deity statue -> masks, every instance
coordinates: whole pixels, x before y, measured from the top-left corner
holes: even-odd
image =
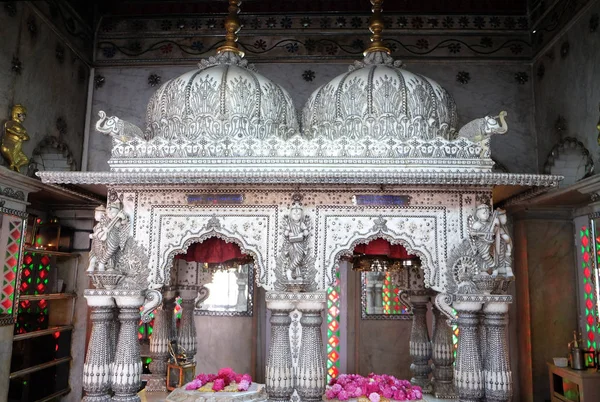
[[[99,205],[95,210],[94,217],[97,224],[94,226],[93,231],[89,236],[91,240],[91,247],[89,255],[89,259],[87,272],[92,272],[96,271],[96,267],[98,263],[98,257],[103,254],[104,242],[100,241],[99,236],[108,223],[108,219],[106,213],[106,209],[104,205]]]
[[[512,241],[508,233],[508,230],[506,226],[507,222],[507,218],[506,211],[501,209],[497,209],[497,213],[496,220],[494,224],[495,238],[494,250],[495,268],[492,274],[494,276],[503,276],[510,277],[514,276],[512,269]]]
[[[11,114],[11,120],[7,121],[4,126],[4,133],[2,139],[2,143],[1,147],[2,155],[6,158],[9,163],[9,168],[15,171],[19,172],[21,168],[29,163],[29,158],[22,152],[22,143],[29,140],[29,137],[25,128],[22,124],[26,117],[26,110],[24,106],[18,104],[13,106]]]
[[[482,272],[487,272],[495,267],[495,260],[492,254],[492,248],[494,244],[494,236],[496,232],[497,218],[497,214],[495,211],[492,217],[490,214],[490,208],[487,204],[482,204],[477,207],[475,215],[469,218],[468,223],[470,242],[474,252],[476,252],[481,258],[483,262]]]
[[[303,209],[299,201],[295,200],[291,207],[289,216],[284,216],[284,226],[283,230],[284,240],[283,256],[286,263],[286,275],[295,280],[300,280],[304,279],[304,272],[306,269],[306,262],[308,254],[308,239],[310,228],[310,218],[304,215]]]
[[[114,257],[117,251],[124,248],[129,236],[129,219],[123,210],[122,202],[117,198],[113,201],[108,203],[107,207],[103,212],[103,208],[97,208],[95,218],[98,222],[94,228],[93,232],[90,236],[92,239],[92,245],[88,272],[99,271],[113,270],[115,265]]]

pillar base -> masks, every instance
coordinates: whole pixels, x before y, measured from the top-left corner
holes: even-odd
[[[413,377],[409,382],[413,385],[418,386],[422,389],[422,393],[425,394],[433,394],[433,386],[430,379],[426,379]]]
[[[148,378],[145,389],[148,392],[167,392],[166,381],[167,380],[166,376],[154,375],[152,375]]]
[[[111,402],[112,399],[110,395],[105,394],[99,395],[90,395],[88,394],[82,398],[82,402]]]
[[[137,395],[114,395],[112,399],[112,402],[141,402],[141,401],[140,397],[136,394]]]
[[[438,381],[433,383],[434,389],[434,396],[439,399],[457,399],[458,397],[453,382],[442,382]]]

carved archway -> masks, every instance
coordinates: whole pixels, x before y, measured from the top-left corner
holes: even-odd
[[[406,239],[396,238],[384,233],[378,233],[371,236],[362,238],[357,238],[351,243],[349,248],[338,251],[334,259],[333,272],[339,268],[340,260],[344,257],[351,257],[356,246],[363,244],[367,244],[376,239],[382,239],[387,241],[392,245],[400,245],[405,248],[408,253],[417,256],[421,262],[421,270],[426,271],[431,268],[425,268],[426,254],[422,251],[412,247]]]
[[[166,284],[169,280],[175,254],[185,253],[191,244],[203,241],[211,237],[216,237],[228,242],[237,244],[243,252],[249,255],[254,259],[255,279],[257,286],[268,286],[268,279],[266,268],[273,263],[275,250],[277,243],[274,233],[276,226],[276,208],[260,208],[264,210],[244,208],[230,208],[226,211],[172,206],[166,207],[158,206],[153,208],[150,229],[149,243],[150,255],[150,282],[156,287]]]
[[[255,251],[246,248],[241,240],[236,237],[228,236],[215,230],[213,230],[200,235],[200,236],[188,238],[181,246],[181,248],[174,249],[170,251],[165,261],[172,268],[175,256],[179,254],[186,254],[190,245],[197,243],[202,243],[206,240],[212,238],[217,238],[229,243],[235,244],[239,247],[242,254],[246,254],[252,257],[253,261],[253,272],[257,272],[259,268],[257,264],[258,255]],[[170,271],[165,273],[170,274]],[[170,275],[168,277],[170,280]],[[254,279],[256,282],[256,277]]]
[[[341,214],[337,211],[327,211],[320,226],[325,233],[322,243],[324,253],[321,261],[323,272],[321,286],[326,289],[332,282],[341,257],[352,253],[356,245],[367,243],[378,238],[386,240],[392,244],[402,245],[408,252],[419,257],[426,287],[442,292],[446,287],[446,257],[447,244],[446,211],[445,207],[409,207],[402,210],[387,210],[381,209],[373,211],[356,211],[348,210]]]

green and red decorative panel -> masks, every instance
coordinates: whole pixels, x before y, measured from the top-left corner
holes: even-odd
[[[400,302],[400,295],[401,289],[397,286],[393,284],[392,280],[392,276],[390,273],[386,273],[382,290],[383,294],[382,301],[383,299],[383,314],[394,315],[405,314],[409,314],[407,306]]]
[[[584,332],[582,336],[583,347],[589,350],[597,351],[597,337],[598,331],[597,324],[598,303],[597,286],[597,267],[600,263],[600,234],[597,227],[597,219],[593,219],[592,224],[594,233],[593,238],[590,232],[590,228],[586,226],[581,227],[579,234],[580,249],[582,260],[581,267],[583,279],[583,306]],[[594,239],[593,243],[591,239]]]
[[[340,273],[339,268],[336,271],[333,285],[327,289],[327,375],[327,381],[337,377],[340,373],[340,289]]]
[[[0,314],[13,315],[13,304],[14,302],[17,278],[19,267],[19,256],[21,248],[21,244],[23,223],[22,219],[16,216],[4,215],[2,223],[8,225],[7,229],[2,231],[3,235],[3,240],[6,241],[6,246],[4,249],[4,263],[2,269],[2,284],[0,290]]]

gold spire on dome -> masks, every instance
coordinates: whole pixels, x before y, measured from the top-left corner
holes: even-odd
[[[238,16],[240,9],[241,1],[235,0],[229,0],[228,15],[225,20],[225,26],[226,30],[225,43],[216,50],[218,54],[228,51],[236,53],[241,57],[244,57],[244,52],[239,49],[237,42],[238,39],[237,34],[241,28]]]
[[[372,8],[372,15],[369,22],[369,29],[372,34],[371,39],[371,43],[367,49],[363,53],[365,56],[370,53],[375,52],[384,52],[388,54],[391,53],[390,49],[385,46],[382,40],[382,33],[384,26],[383,20],[381,16],[383,0],[371,0]]]

